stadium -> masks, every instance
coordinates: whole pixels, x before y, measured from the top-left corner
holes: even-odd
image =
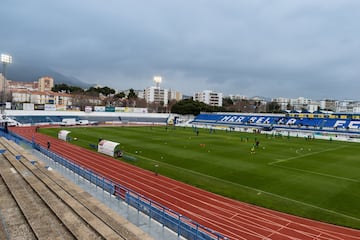
[[[360,175],[356,170],[359,166],[357,153],[360,140],[360,115],[351,114],[299,113],[275,114],[258,114],[202,113],[193,118],[170,114],[82,112],[16,111],[9,110],[3,130],[3,136],[20,144],[28,144],[33,149],[63,165],[73,172],[159,223],[165,228],[175,232],[177,236],[186,239],[360,239],[360,212],[358,208]],[[115,143],[112,154],[117,146],[121,154],[114,158],[98,153],[100,139]],[[60,126],[64,119],[75,119],[74,126]],[[60,130],[66,130],[69,135],[62,139],[57,139]],[[87,120],[85,125],[75,124]],[[51,147],[46,146],[50,140]]]

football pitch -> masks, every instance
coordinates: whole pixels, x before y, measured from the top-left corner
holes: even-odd
[[[124,154],[119,160],[138,166],[218,194],[264,207],[317,220],[360,229],[360,144],[325,140],[311,140],[303,138],[216,130],[175,127],[148,127],[108,127],[60,128],[71,131],[71,137],[78,139],[70,142],[91,150],[90,145],[97,145],[100,138],[121,143],[120,147]],[[56,137],[60,129],[56,128],[42,128],[40,132]],[[258,147],[254,146],[258,140]]]

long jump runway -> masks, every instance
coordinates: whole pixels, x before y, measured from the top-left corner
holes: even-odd
[[[222,234],[230,239],[281,239],[304,240],[308,239],[331,240],[360,240],[360,231],[353,229],[328,224],[294,216],[226,198],[200,189],[153,173],[103,155],[36,132],[34,127],[17,127],[10,130],[30,140],[33,139],[42,146],[46,147],[47,141],[51,141],[51,150],[56,153],[82,166],[102,175],[151,199],[205,226]]]

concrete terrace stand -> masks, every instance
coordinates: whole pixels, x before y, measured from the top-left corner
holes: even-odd
[[[47,168],[33,156],[29,154],[17,144],[4,138],[0,138],[0,149],[2,154],[0,156],[0,188],[1,192],[0,201],[1,217],[0,228],[0,239],[135,239],[152,239],[151,237],[119,215],[115,214],[107,207],[92,197],[91,195]],[[16,201],[11,203],[11,198]]]

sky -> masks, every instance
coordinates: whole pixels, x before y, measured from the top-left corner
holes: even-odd
[[[77,78],[83,82],[111,87],[118,90],[141,89],[154,85],[153,76],[162,76],[161,87],[176,90],[188,95],[204,90],[210,90],[228,95],[262,96],[272,98],[277,97],[323,99],[349,99],[360,100],[360,32],[359,28],[360,8],[360,0],[99,0],[1,0],[0,9],[0,52],[12,55],[14,63],[48,67],[65,75]]]

